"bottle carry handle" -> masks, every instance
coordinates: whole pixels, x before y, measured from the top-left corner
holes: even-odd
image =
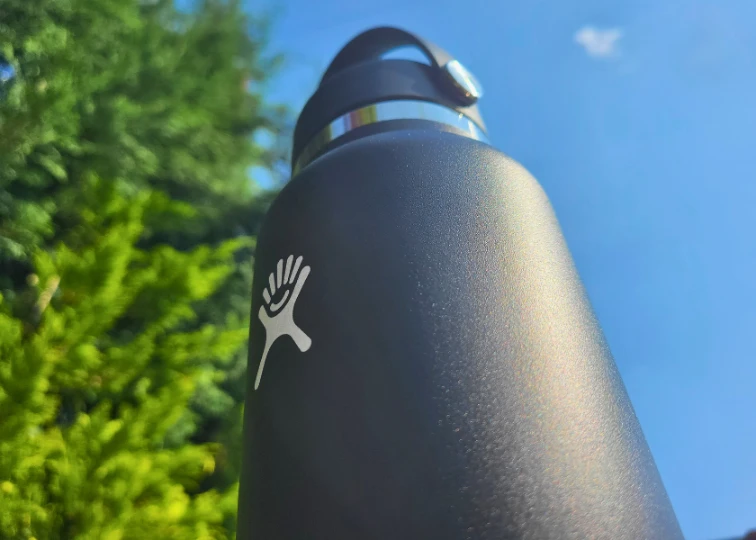
[[[419,49],[427,58],[435,69],[440,69],[453,59],[446,51],[408,31],[392,27],[378,27],[359,34],[343,47],[330,64],[321,80],[321,83],[331,76],[356,64],[370,60],[375,60],[385,53],[397,48],[407,46],[413,46]]]

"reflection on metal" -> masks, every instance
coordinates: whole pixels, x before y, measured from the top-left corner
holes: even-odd
[[[483,96],[483,88],[479,81],[474,77],[470,71],[466,68],[457,60],[452,60],[445,65],[443,69],[452,84],[466,104],[472,104],[478,101]]]
[[[293,173],[295,174],[319,155],[327,145],[351,131],[364,126],[392,120],[426,120],[436,122],[453,127],[461,131],[471,138],[488,143],[487,135],[472,119],[457,111],[435,103],[417,100],[398,100],[377,103],[355,110],[339,117],[313,137],[301,152],[294,162]]]

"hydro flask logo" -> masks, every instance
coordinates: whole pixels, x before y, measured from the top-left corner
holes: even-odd
[[[255,390],[259,387],[267,356],[273,343],[280,337],[289,335],[302,353],[310,348],[312,341],[296,324],[293,319],[293,312],[296,301],[311,270],[310,266],[305,266],[299,270],[303,260],[302,255],[294,261],[294,256],[290,255],[284,265],[284,259],[278,261],[276,271],[269,274],[268,285],[263,292],[264,305],[260,307],[258,316],[266,331],[266,339],[263,353],[259,366],[255,383]]]

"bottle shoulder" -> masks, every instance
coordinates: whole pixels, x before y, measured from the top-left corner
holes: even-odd
[[[273,231],[309,238],[333,238],[358,231],[365,240],[382,231],[401,237],[408,229],[457,231],[454,234],[469,234],[483,223],[500,223],[495,227],[502,233],[523,228],[522,216],[528,216],[526,224],[557,226],[552,207],[539,183],[516,161],[487,144],[450,133],[425,134],[408,131],[382,133],[351,142],[314,161],[293,178],[281,191],[271,206],[262,225],[260,241],[264,241]]]
[[[292,179],[285,190],[294,190],[316,182],[324,189],[326,184],[352,182],[351,178],[359,175],[360,183],[379,182],[409,187],[407,183],[425,185],[427,181],[435,182],[439,189],[448,182],[470,189],[485,188],[504,183],[513,187],[522,184],[531,184],[539,190],[538,182],[519,162],[490,145],[452,132],[423,129],[407,129],[377,133],[348,142],[317,158]]]

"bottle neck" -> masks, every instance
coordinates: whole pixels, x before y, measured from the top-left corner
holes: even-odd
[[[320,155],[337,140],[361,128],[385,122],[400,120],[424,120],[447,126],[464,135],[483,142],[489,142],[485,131],[472,119],[456,110],[433,102],[418,100],[393,100],[380,102],[364,106],[337,117],[315,135],[311,139],[293,159],[293,174],[295,174]]]

